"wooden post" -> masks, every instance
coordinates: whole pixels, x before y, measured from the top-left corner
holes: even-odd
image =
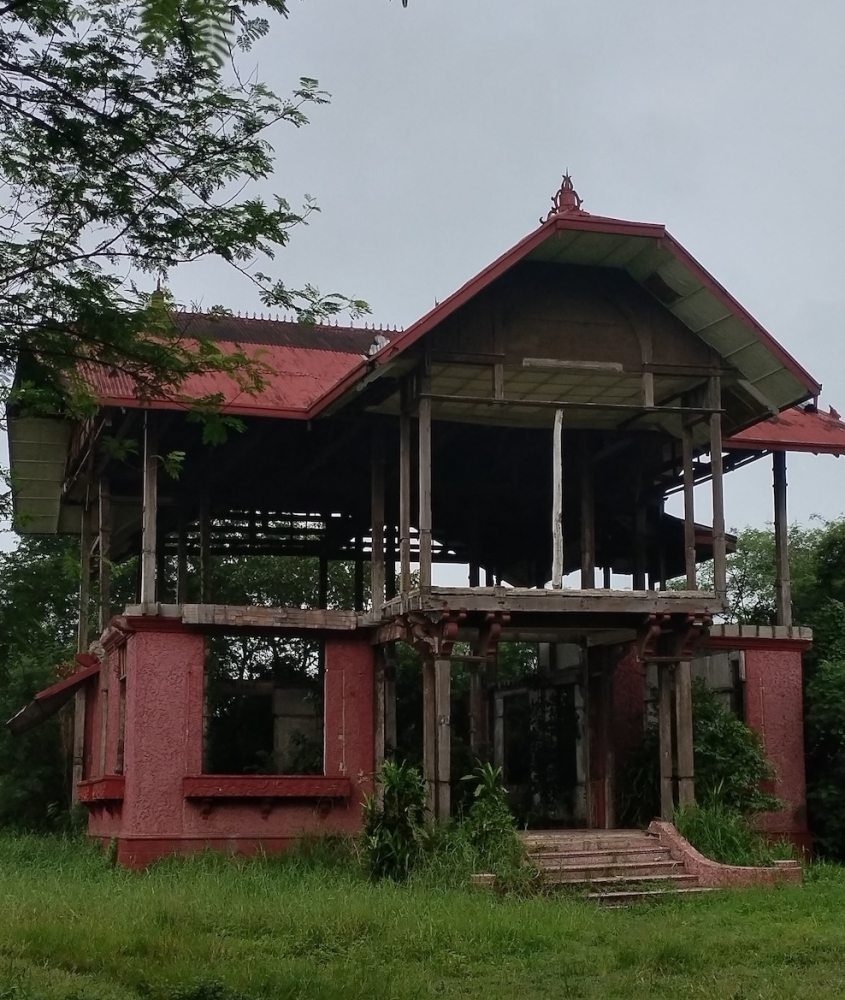
[[[694,789],[694,745],[693,730],[691,662],[684,659],[677,664],[675,670],[676,692],[676,715],[678,778],[678,802],[681,807],[693,805],[695,800]]]
[[[375,656],[375,684],[374,753],[376,772],[380,771],[385,758],[386,698],[386,660],[385,649],[383,645],[379,645],[374,648]]]
[[[451,662],[447,659],[437,659],[435,663],[435,692],[437,716],[436,813],[438,820],[442,822],[449,821],[451,814]]]
[[[86,652],[89,644],[89,611],[92,537],[90,512],[87,504],[83,508],[80,535],[80,567],[79,612],[77,642],[77,651]],[[78,786],[83,777],[85,744],[84,740],[86,705],[85,691],[82,687],[76,693],[74,699],[73,731],[72,738],[71,801],[74,806],[78,801]]]
[[[502,768],[504,773],[505,765],[505,739],[504,716],[504,698],[500,693],[496,693],[494,697],[493,740],[492,754],[494,766]]]
[[[480,586],[480,568],[477,562],[472,559],[469,564],[469,588],[476,588]]]
[[[200,597],[201,603],[209,603],[212,599],[212,587],[211,570],[212,566],[211,553],[211,545],[212,523],[208,493],[204,486],[200,500],[199,525],[199,558],[200,580]]]
[[[484,700],[484,690],[482,674],[479,663],[472,663],[468,665],[469,677],[469,737],[470,751],[475,758],[480,757],[485,740],[483,730]]]
[[[396,643],[387,643],[385,649],[385,753],[393,755],[397,746],[396,689]]]
[[[359,611],[363,611],[364,605],[364,565],[363,540],[359,534],[355,537],[354,544],[355,555],[354,560],[354,602],[355,610]]]
[[[713,527],[714,588],[716,594],[724,597],[727,592],[727,573],[723,478],[723,454],[722,443],[721,412],[712,412],[710,419],[710,440],[712,487]],[[721,410],[721,379],[714,375],[710,380],[710,405],[716,410]]]
[[[659,736],[661,818],[671,822],[674,812],[673,776],[672,721],[672,678],[670,665],[662,663],[658,665],[658,714]]]
[[[789,557],[787,499],[787,468],[786,453],[782,451],[774,451],[773,457],[774,516],[776,575],[775,581],[776,595],[776,625],[792,626],[791,574]]]
[[[419,400],[418,423],[419,445],[418,450],[419,472],[418,482],[419,488],[419,578],[421,591],[430,589],[432,581],[432,460],[431,437],[431,401],[428,397]]]
[[[387,527],[386,556],[386,568],[385,591],[386,600],[392,600],[396,595],[396,559],[397,545],[395,520],[391,517],[390,523]]]
[[[377,616],[386,598],[386,576],[384,526],[385,518],[385,473],[384,444],[382,430],[380,426],[374,430],[372,442],[371,471],[371,583],[373,611]]]
[[[682,433],[683,465],[684,526],[686,590],[697,590],[695,533],[694,491],[693,442],[691,428],[685,424]]]
[[[646,590],[647,557],[646,534],[647,529],[646,510],[642,500],[638,499],[635,509],[634,518],[635,527],[634,548],[634,561],[633,590]]]
[[[411,419],[407,409],[407,393],[403,385],[402,402],[403,409],[400,418],[400,494],[399,498],[400,520],[400,590],[404,595],[410,590],[411,580]]]
[[[323,610],[327,609],[328,603],[328,557],[323,553],[321,553],[318,562],[318,603],[319,609]]]
[[[427,794],[427,806],[432,816],[437,818],[437,744],[438,738],[436,676],[435,660],[427,657],[422,659],[423,699],[423,768]]]
[[[188,601],[187,585],[188,581],[187,564],[187,530],[183,515],[180,510],[177,537],[177,564],[176,597],[177,604],[182,605]]]
[[[104,474],[99,481],[98,528],[99,536],[98,553],[99,625],[101,634],[108,626],[111,616],[111,520],[110,487],[108,478]]]
[[[582,440],[581,485],[581,589],[595,589],[595,516],[594,473],[590,448],[588,439]]]
[[[141,590],[140,601],[145,613],[154,613],[157,596],[156,565],[157,539],[157,484],[158,463],[155,434],[150,415],[146,412],[144,426],[143,451],[143,488],[142,537],[141,570]]]
[[[554,416],[553,439],[553,498],[552,521],[553,551],[551,584],[553,588],[563,588],[564,565],[563,504],[563,444],[562,440],[563,422],[563,410],[556,410]]]

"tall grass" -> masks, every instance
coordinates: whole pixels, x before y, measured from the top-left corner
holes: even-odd
[[[707,895],[628,910],[603,910],[593,904],[561,898],[504,896],[413,878],[406,884],[370,881],[361,865],[340,860],[350,844],[306,842],[289,857],[240,860],[217,854],[165,861],[140,874],[115,867],[92,849],[72,840],[0,837],[0,999],[7,1000],[407,1000],[430,997],[495,1000],[569,998],[772,998],[824,998],[841,996],[845,942],[845,874],[830,865],[823,879],[803,887]]]
[[[794,849],[787,841],[771,843],[758,834],[744,815],[721,802],[714,796],[706,803],[676,810],[674,820],[676,828],[696,849],[709,859],[726,864],[745,866],[768,866],[777,860],[794,858]]]

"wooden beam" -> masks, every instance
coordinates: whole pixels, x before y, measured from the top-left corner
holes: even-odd
[[[641,404],[629,404],[598,402],[579,402],[568,400],[550,400],[525,398],[513,399],[453,394],[423,393],[419,398],[427,398],[435,402],[469,404],[491,406],[524,407],[546,409],[621,412],[644,414],[681,414],[689,416],[709,416],[714,411],[709,407],[699,407],[656,405],[652,407],[646,407]]]
[[[727,561],[724,504],[723,477],[722,418],[721,411],[713,411],[710,417],[710,435],[713,524],[714,591],[723,598],[727,591]],[[709,389],[710,403],[712,407],[721,407],[721,379],[717,376],[712,376],[709,381]]]
[[[249,629],[285,629],[296,632],[315,630],[320,631],[354,631],[359,626],[359,615],[350,611],[322,610],[309,610],[293,607],[274,608],[270,607],[209,604],[187,604],[182,607],[182,622],[187,625],[223,627]],[[132,609],[126,609],[129,614]]]
[[[666,664],[658,664],[658,707],[661,819],[671,821],[674,815],[672,723],[672,683],[671,666]]]
[[[787,489],[787,466],[786,453],[782,451],[773,451],[774,528],[775,534],[775,553],[776,625],[792,626],[791,572],[790,568],[788,534]]]
[[[678,663],[675,669],[676,693],[676,725],[678,772],[678,802],[680,807],[693,806],[695,801],[694,784],[694,742],[693,727],[691,662],[686,660]]]
[[[141,584],[140,603],[150,613],[154,608],[157,598],[156,566],[157,534],[158,458],[156,452],[156,437],[150,414],[146,412],[145,416],[143,442],[143,487],[141,574]]]
[[[581,589],[594,589],[596,564],[595,551],[595,502],[594,473],[589,439],[582,439],[581,458]]]
[[[371,584],[373,609],[376,613],[386,601],[385,532],[385,464],[383,431],[380,425],[374,429],[372,440],[371,465]]]
[[[399,527],[400,543],[400,593],[408,593],[411,585],[411,419],[408,409],[408,398],[407,386],[403,382],[402,393],[402,411],[400,417],[400,452],[399,499],[400,523]]]
[[[551,584],[553,588],[563,588],[564,564],[563,503],[563,410],[557,410],[554,415],[552,461],[553,500],[552,509],[552,537],[553,541],[552,576]]]
[[[691,427],[685,423],[682,433],[684,515],[684,534],[686,585],[688,590],[695,590],[697,586],[696,567],[694,492],[693,441]]]
[[[418,477],[419,495],[419,569],[420,589],[425,590],[431,587],[432,579],[432,459],[431,436],[431,399],[423,398],[419,401],[418,422],[419,445],[418,450],[419,473]]]
[[[435,674],[435,693],[437,718],[436,813],[439,822],[448,822],[451,816],[451,662],[447,659],[437,659],[434,664]]]

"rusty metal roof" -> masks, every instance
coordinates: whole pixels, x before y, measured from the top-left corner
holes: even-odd
[[[727,449],[754,451],[780,451],[840,455],[845,454],[845,423],[832,407],[829,412],[821,412],[814,406],[809,405],[805,407],[792,408],[748,428],[725,440],[724,444]]]
[[[251,394],[243,389],[234,378],[224,373],[214,372],[191,376],[175,389],[144,405],[160,409],[189,408],[189,400],[219,394],[223,397],[223,409],[232,414],[303,419],[322,396],[358,365],[377,338],[388,338],[396,333],[377,329],[301,324],[296,322],[179,312],[172,317],[186,339],[212,339],[224,353],[243,352],[261,366],[265,386],[257,393]],[[102,406],[136,407],[140,405],[135,383],[130,374],[93,363],[86,366],[85,374]]]

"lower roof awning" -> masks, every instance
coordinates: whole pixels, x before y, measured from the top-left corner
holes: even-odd
[[[69,677],[37,693],[32,700],[4,724],[15,735],[20,735],[33,729],[57,713],[89,679],[100,673],[100,663],[92,655],[87,653],[78,655],[77,660],[83,668]]]

